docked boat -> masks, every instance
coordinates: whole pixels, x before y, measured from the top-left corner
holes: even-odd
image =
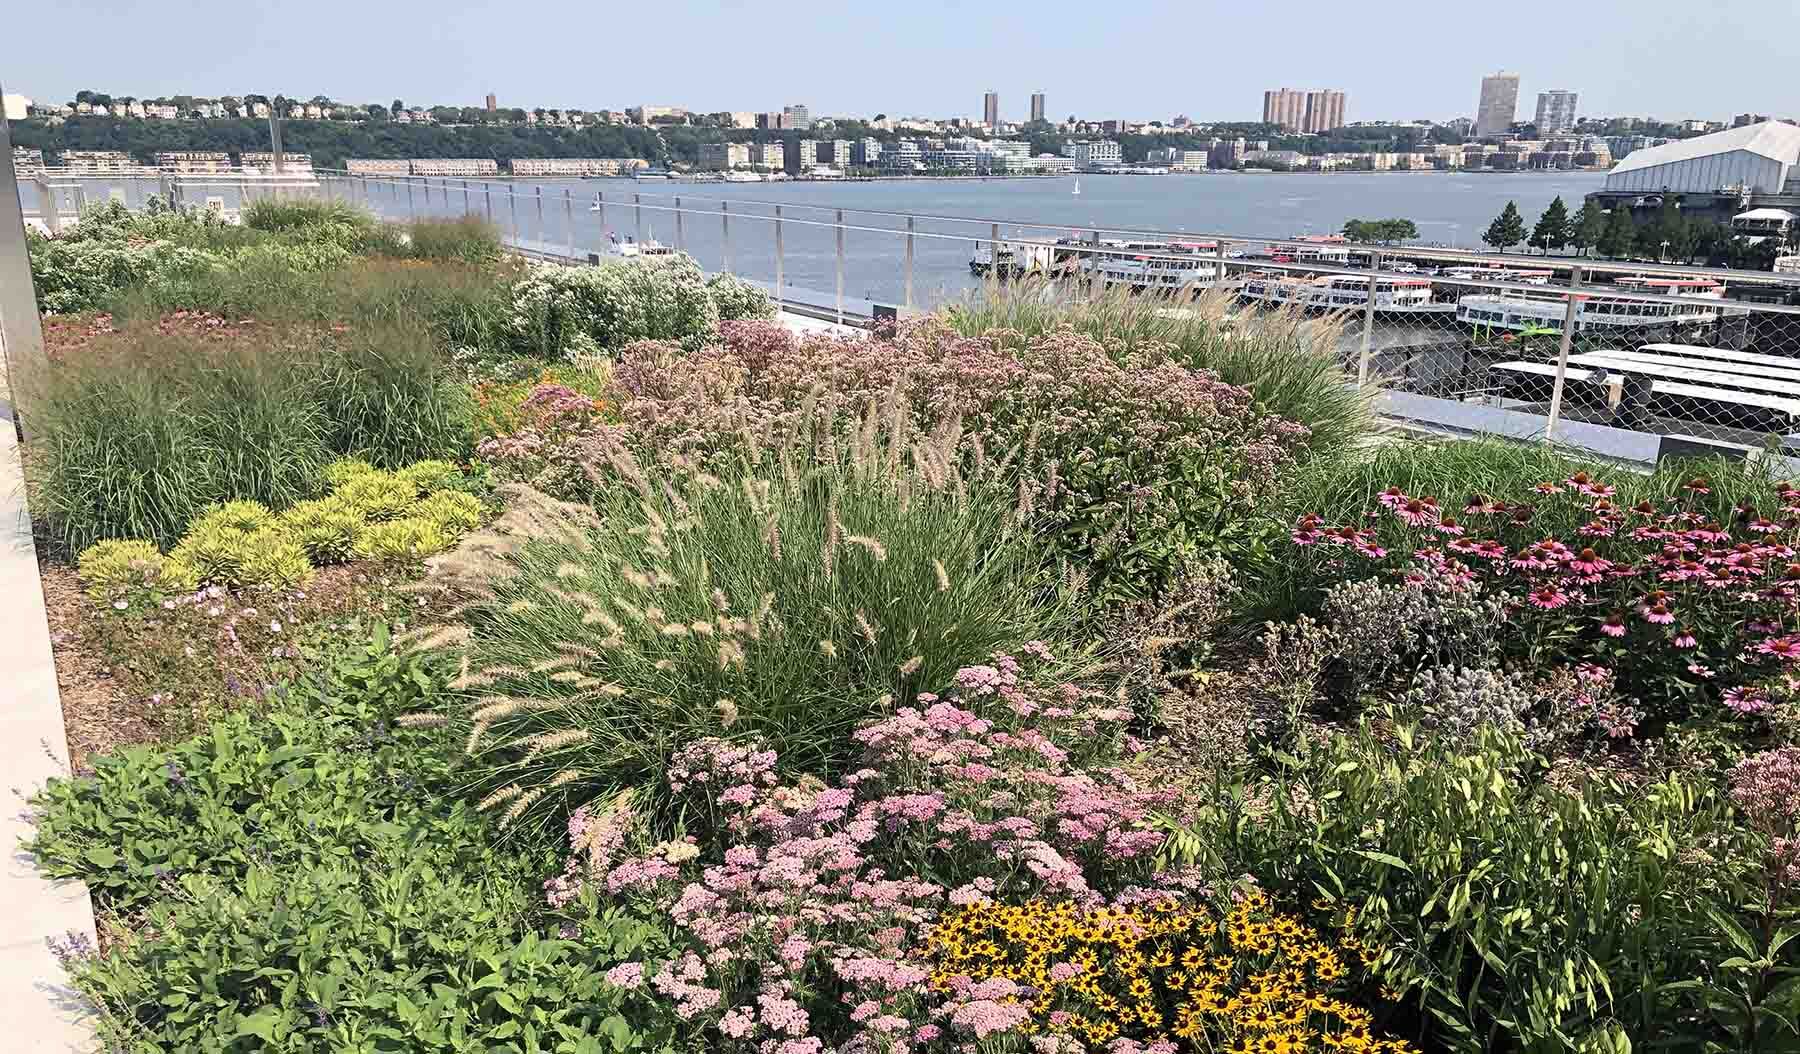
[[[1261,254],[1278,263],[1319,264],[1330,266],[1340,266],[1349,265],[1350,249],[1347,239],[1340,235],[1307,235],[1283,241],[1269,243]]]
[[[1239,290],[1239,296],[1248,301],[1276,306],[1296,306],[1303,310],[1333,311],[1366,308],[1369,302],[1371,276],[1366,274],[1331,274],[1314,277],[1294,277],[1257,273],[1249,276]],[[1380,276],[1374,280],[1375,308],[1380,313],[1409,314],[1449,313],[1453,305],[1433,303],[1431,282],[1427,279]]]
[[[1725,310],[1718,302],[1723,300],[1724,286],[1714,281],[1624,275],[1612,283],[1627,293],[1671,298],[1650,300],[1590,294],[1576,300],[1575,330],[1669,328],[1703,325],[1717,321]],[[1531,329],[1561,332],[1568,308],[1566,298],[1552,295],[1517,294],[1503,295],[1478,294],[1459,297],[1456,308],[1458,320],[1477,327],[1515,331]]]
[[[1083,265],[1107,287],[1123,287],[1138,291],[1158,291],[1168,293],[1204,290],[1217,284],[1220,274],[1219,264],[1210,254],[1217,252],[1217,244],[1212,242],[1128,242],[1111,244]]]

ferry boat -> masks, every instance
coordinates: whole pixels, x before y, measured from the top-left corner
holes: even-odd
[[[1367,307],[1369,300],[1370,275],[1332,274],[1315,277],[1293,277],[1256,273],[1248,277],[1238,293],[1243,299],[1278,306],[1294,305],[1304,310],[1351,310]],[[1380,276],[1375,279],[1375,310],[1384,313],[1448,313],[1452,306],[1433,303],[1431,282],[1427,279]]]
[[[1171,293],[1179,291],[1201,291],[1218,283],[1220,272],[1219,264],[1211,255],[1218,250],[1215,242],[1130,242],[1126,243],[1106,243],[1108,248],[1083,264],[1107,286],[1121,286],[1138,291],[1154,290]]]
[[[995,242],[976,242],[969,266],[971,273],[977,276],[997,275],[1001,277],[1050,276],[1068,273],[1075,269],[1074,259],[1078,254],[1075,241],[1069,240],[1014,239]]]
[[[1284,241],[1270,243],[1262,253],[1277,263],[1320,264],[1341,266],[1349,264],[1350,250],[1347,240],[1341,235],[1306,235]]]
[[[1613,283],[1633,292],[1700,301],[1692,305],[1664,300],[1652,301],[1589,294],[1577,299],[1574,330],[1668,328],[1703,325],[1718,320],[1725,309],[1710,302],[1723,300],[1723,287],[1714,281],[1646,278],[1620,278]],[[1457,299],[1457,319],[1472,326],[1515,331],[1535,329],[1561,332],[1567,311],[1566,299],[1551,296],[1474,294]]]

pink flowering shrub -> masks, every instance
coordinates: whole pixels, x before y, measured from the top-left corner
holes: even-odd
[[[1480,585],[1486,593],[1509,596],[1508,620],[1517,628],[1502,640],[1504,650],[1535,665],[1590,663],[1609,671],[1620,694],[1641,699],[1655,717],[1681,717],[1697,706],[1720,706],[1740,714],[1758,713],[1800,688],[1800,568],[1794,544],[1800,524],[1800,491],[1783,482],[1774,489],[1778,509],[1741,504],[1723,518],[1704,502],[1712,487],[1704,477],[1688,478],[1666,497],[1623,504],[1612,486],[1584,472],[1505,498],[1476,495],[1452,508],[1435,497],[1410,495],[1390,486],[1357,523],[1333,523],[1308,513],[1291,525],[1289,559],[1315,582],[1385,573],[1407,580]]]
[[[503,482],[529,482],[555,496],[570,496],[578,490],[574,482],[582,477],[577,458],[577,443],[602,421],[602,406],[596,399],[558,383],[538,383],[507,414],[509,429],[503,434],[484,437],[476,446],[476,457],[489,467],[495,478]]]
[[[1103,594],[1138,596],[1156,594],[1194,550],[1239,544],[1244,515],[1269,489],[1307,436],[1307,428],[1256,408],[1247,390],[1149,350],[1118,359],[1104,345],[1066,329],[1004,347],[998,338],[966,337],[929,320],[879,339],[798,338],[772,322],[723,322],[718,343],[686,355],[671,344],[642,343],[626,348],[616,365],[623,438],[661,460],[716,466],[725,458],[791,443],[825,445],[850,443],[875,407],[874,421],[891,433],[945,435],[958,456],[999,475],[1057,552],[1090,570]]]
[[[1173,805],[1172,791],[1143,785],[1113,764],[1129,746],[1124,712],[1071,686],[1033,685],[1018,660],[999,654],[990,666],[963,669],[948,699],[922,694],[918,703],[859,729],[860,766],[835,782],[779,780],[776,754],[754,742],[702,739],[679,751],[665,778],[688,823],[688,838],[649,844],[648,824],[624,798],[581,809],[569,821],[573,852],[563,873],[547,883],[548,900],[558,908],[622,900],[671,923],[677,951],[666,961],[619,966],[621,984],[667,1006],[710,1046],[733,1043],[772,1054],[908,1049],[941,1034],[964,1042],[992,1037],[1025,1021],[1015,1004],[976,984],[950,997],[930,995],[923,940],[946,906],[1047,896],[1095,906],[1142,898],[1163,835],[1146,824],[1153,811]],[[1178,892],[1185,874],[1170,874],[1159,883]]]

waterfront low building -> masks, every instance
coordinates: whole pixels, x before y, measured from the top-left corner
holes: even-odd
[[[60,154],[61,164],[69,169],[85,173],[109,173],[135,171],[141,167],[129,153],[122,151],[84,150],[66,150]]]
[[[619,159],[595,158],[514,158],[507,163],[512,174],[518,176],[551,176],[574,177],[607,176],[617,175],[621,169]]]
[[[246,173],[263,174],[273,173],[274,153],[265,151],[263,152],[245,152],[239,155],[239,164]],[[303,153],[284,153],[282,164],[284,174],[296,173],[309,174],[313,171],[313,160],[311,155]]]
[[[698,159],[698,167],[703,170],[716,171],[726,171],[745,168],[751,166],[751,152],[749,143],[700,143]]]
[[[497,160],[485,158],[442,158],[438,159],[410,159],[409,164],[409,174],[420,176],[447,176],[464,177],[494,175],[499,172]]]
[[[202,151],[165,151],[155,154],[156,168],[165,172],[184,174],[222,173],[231,171],[230,155],[224,152]]]
[[[345,161],[346,171],[351,174],[364,175],[405,175],[410,173],[410,162],[406,159],[373,159],[351,158]]]

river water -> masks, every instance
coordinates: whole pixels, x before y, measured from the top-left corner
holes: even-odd
[[[611,180],[523,181],[492,185],[492,217],[503,231],[521,238],[564,248],[572,216],[577,250],[600,251],[612,238],[654,238],[694,254],[708,271],[725,269],[766,282],[775,278],[774,208],[781,205],[783,281],[789,289],[832,298],[836,291],[836,210],[842,209],[847,227],[844,236],[845,298],[897,304],[904,295],[904,214],[915,215],[914,302],[924,307],[959,297],[978,283],[968,270],[973,238],[987,239],[995,221],[1003,237],[1050,238],[1131,229],[1268,239],[1337,232],[1348,218],[1409,218],[1417,225],[1424,243],[1480,248],[1479,236],[1510,200],[1516,203],[1529,227],[1549,201],[1560,195],[1571,212],[1604,181],[1601,173],[1418,173],[1258,174],[1220,173],[1164,176],[1082,175],[1077,196],[1074,178],[988,180],[926,179],[859,182],[705,183]],[[458,212],[465,208],[461,184],[453,180],[415,192],[414,211]],[[405,193],[376,190],[370,202],[386,214],[406,213]],[[490,207],[480,185],[471,186],[468,208],[485,214]],[[677,196],[688,211],[678,222],[671,209]],[[590,210],[597,193],[605,197],[605,214]],[[730,219],[719,216],[723,200]]]
[[[769,284],[776,276],[775,206],[782,207],[782,279],[790,298],[830,304],[837,293],[837,210],[843,210],[844,295],[848,306],[866,311],[865,300],[897,305],[905,298],[903,229],[914,215],[913,301],[924,308],[960,297],[978,284],[968,271],[973,239],[986,239],[997,221],[1002,238],[1085,237],[1131,229],[1250,238],[1278,238],[1338,232],[1347,219],[1409,218],[1417,225],[1423,243],[1480,248],[1479,236],[1509,201],[1516,203],[1529,229],[1543,208],[1558,195],[1572,213],[1605,179],[1602,173],[1393,173],[1321,174],[1223,173],[1146,176],[1083,174],[1077,196],[1074,177],[1011,179],[915,179],[757,183],[687,183],[609,179],[488,182],[435,178],[404,185],[370,184],[367,204],[386,216],[476,213],[490,216],[507,236],[563,251],[604,252],[611,238],[653,238],[692,253],[708,271],[726,270]],[[81,180],[88,203],[116,195],[135,207],[155,190],[155,181]],[[240,206],[236,189],[193,176],[182,199],[196,205],[215,195],[228,210]],[[604,213],[591,210],[597,194],[605,199]],[[677,197],[687,214],[669,212]],[[27,193],[28,212],[39,203]]]

